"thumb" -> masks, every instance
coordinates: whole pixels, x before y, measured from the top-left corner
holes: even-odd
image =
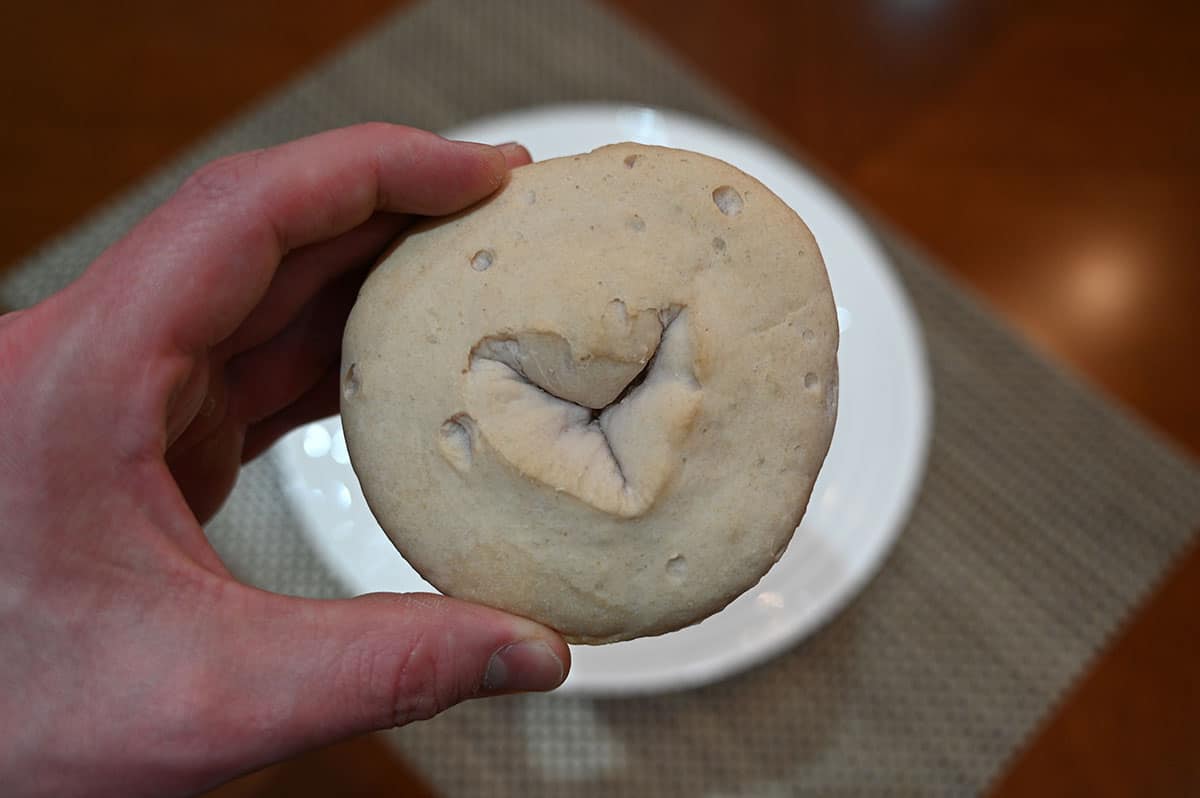
[[[374,594],[349,600],[323,601],[291,598],[254,591],[254,600],[231,615],[222,646],[235,646],[225,660],[223,681],[238,693],[224,702],[226,714],[214,736],[231,743],[229,765],[238,770],[256,767],[358,733],[397,726],[430,717],[468,698],[515,692],[552,690],[565,679],[571,655],[562,637],[540,624],[497,610],[441,596],[421,594]]]

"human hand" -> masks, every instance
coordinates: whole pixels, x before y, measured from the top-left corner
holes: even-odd
[[[5,795],[167,795],[191,793],[305,749],[362,732],[424,719],[465,698],[513,691],[553,689],[565,676],[570,654],[561,637],[536,623],[494,610],[438,596],[378,594],[349,600],[317,601],[275,595],[235,582],[210,546],[200,526],[229,495],[239,467],[293,426],[336,411],[340,342],[344,321],[367,269],[413,214],[440,215],[468,206],[498,188],[510,167],[529,161],[523,148],[451,143],[421,130],[366,124],[219,161],[195,173],[171,199],[103,254],[77,282],[35,307],[0,318],[0,686],[0,779]]]

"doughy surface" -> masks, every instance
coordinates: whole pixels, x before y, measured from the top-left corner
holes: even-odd
[[[371,509],[397,548],[426,579],[447,594],[512,611],[554,627],[573,642],[602,643],[675,630],[711,615],[758,581],[781,555],[801,517],[832,435],[837,403],[837,323],[829,283],[816,243],[802,220],[759,182],[721,161],[681,150],[621,144],[515,169],[508,184],[484,204],[408,234],[366,281],[346,328],[342,368],[342,413],[351,459]]]

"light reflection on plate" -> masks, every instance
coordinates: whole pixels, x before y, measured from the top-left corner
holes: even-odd
[[[805,517],[785,555],[755,588],[703,623],[668,635],[599,647],[573,647],[573,669],[560,693],[624,694],[678,689],[710,682],[752,666],[792,646],[830,618],[856,594],[875,571],[901,531],[923,475],[930,425],[931,402],[924,352],[911,310],[886,258],[857,215],[811,172],[755,139],[689,117],[648,108],[592,105],[546,108],[495,117],[448,131],[449,137],[497,143],[518,139],[539,159],[577,153],[617,141],[633,140],[694,150],[726,160],[758,178],[801,214],[815,235],[829,270],[841,326],[839,417],[832,444]],[[351,592],[432,590],[396,552],[370,515],[349,462],[339,420],[331,418],[291,433],[272,451],[303,531],[319,555]]]

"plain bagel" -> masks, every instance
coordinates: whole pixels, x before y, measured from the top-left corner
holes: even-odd
[[[838,328],[828,278],[814,238],[797,215],[759,182],[721,161],[682,150],[623,144],[514,169],[509,182],[490,199],[455,217],[435,221],[407,235],[366,281],[347,325],[343,347],[342,416],[351,458],[372,511],[405,559],[442,592],[521,614],[556,628],[573,642],[601,643],[666,632],[698,622],[756,583],[781,555],[798,524],[830,442],[836,414]]]

